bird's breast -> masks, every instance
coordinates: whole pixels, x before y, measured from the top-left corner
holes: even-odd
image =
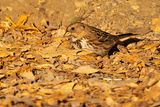
[[[94,50],[94,48],[92,44],[90,43],[88,39],[82,38],[81,42],[80,40],[81,48],[83,49],[87,49]]]

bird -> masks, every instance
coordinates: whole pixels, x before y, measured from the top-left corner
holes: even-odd
[[[89,25],[81,22],[77,22],[69,25],[66,29],[67,34],[68,34],[73,45],[73,47],[79,48],[81,49],[85,49],[89,50],[98,55],[103,56],[108,55],[109,52],[112,47],[116,45],[119,41],[121,39],[125,37],[131,36],[136,34],[128,33],[124,34],[116,35],[111,34],[100,29]]]

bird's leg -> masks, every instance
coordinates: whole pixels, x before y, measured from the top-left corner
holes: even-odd
[[[121,52],[127,54],[125,53],[129,53],[128,49],[124,46],[122,45],[117,45],[118,50]]]
[[[117,41],[117,48],[120,52],[125,53],[129,53],[128,49],[124,46],[123,42],[119,41]]]

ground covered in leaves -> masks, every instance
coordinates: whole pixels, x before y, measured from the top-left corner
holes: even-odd
[[[0,107],[10,106],[21,107],[25,106],[66,107],[115,107],[158,107],[160,104],[160,18],[159,14],[160,10],[160,0],[83,0],[25,0],[27,1],[19,0],[15,1],[11,0],[1,0],[0,3]],[[115,49],[109,57],[93,56],[90,51],[71,48],[71,44],[67,37],[64,37],[66,27],[71,23],[75,22],[80,21],[114,34],[125,33],[136,33],[136,36],[122,40],[126,49],[123,48],[119,51]]]

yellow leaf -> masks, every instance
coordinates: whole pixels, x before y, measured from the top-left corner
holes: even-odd
[[[0,28],[0,34],[4,33],[3,32],[2,28],[1,30]]]
[[[0,82],[0,86],[4,88],[4,87],[8,87],[8,84],[6,83]]]
[[[68,50],[71,46],[70,42],[67,40],[68,41],[64,41],[64,42],[60,44],[59,48],[66,49],[64,48],[68,48]]]
[[[154,60],[154,62],[156,65],[160,65],[160,59],[156,60]]]
[[[151,29],[155,32],[160,32],[160,18],[155,18],[153,19],[152,20],[152,24]]]
[[[78,51],[77,55],[83,55],[92,54],[93,52],[94,51],[87,50],[83,50],[79,52]]]
[[[8,70],[7,69],[6,74],[11,75],[19,71],[17,70],[13,69],[15,70]]]
[[[38,84],[19,84],[18,87],[20,90],[28,90],[28,92],[35,92],[35,90],[38,91],[36,90],[40,88],[39,87]]]
[[[45,89],[43,88],[39,90],[39,93],[43,94],[41,95],[47,94],[51,94],[55,92],[51,89]]]
[[[13,52],[10,52],[8,51],[4,48],[0,48],[0,57],[6,57],[10,55],[13,56]]]
[[[29,55],[26,55],[26,58],[31,59],[36,57],[31,54],[27,54]]]
[[[60,84],[54,87],[55,89],[56,87],[57,91],[61,92],[62,93],[71,93],[74,85],[75,85],[75,82],[68,82],[70,83],[66,83]]]
[[[153,99],[151,100],[157,99],[160,95],[160,81],[157,82],[157,83],[150,88],[145,90],[145,95],[146,93],[145,99],[148,100]]]
[[[111,106],[114,107],[118,106],[117,105],[117,102],[112,98],[111,97],[107,97],[106,99],[106,103]]]
[[[35,31],[39,32],[39,28],[38,30],[35,26],[31,25],[28,25],[27,24],[23,25],[17,27],[27,30],[25,31]]]
[[[76,8],[77,7],[81,8],[86,6],[86,2],[84,1],[79,0],[75,1]]]
[[[54,43],[54,46],[56,43],[57,47],[61,46],[63,38],[59,37],[57,37],[53,39]]]
[[[0,29],[5,29],[10,28],[10,23],[6,21],[2,21],[0,24]]]
[[[121,58],[124,58],[122,59],[128,62],[133,62],[137,60],[138,59],[136,55],[124,54],[122,55],[125,55]]]
[[[90,67],[92,66],[86,65],[85,66],[81,66],[74,70],[72,70],[72,72],[84,74],[90,74],[98,72],[100,70]]]
[[[16,23],[16,25],[15,23],[16,27],[19,27],[23,25],[27,22],[28,18],[30,15],[24,15],[20,16],[20,17]]]
[[[12,24],[12,26],[16,26],[12,19],[9,17],[5,17],[6,20]]]
[[[74,65],[68,64],[64,64],[62,65],[64,70],[68,70],[74,68]]]
[[[88,89],[89,88],[81,84],[77,84],[74,86],[74,90],[79,90],[84,91]]]
[[[21,51],[23,52],[27,51],[31,49],[31,45],[25,45],[21,47]]]
[[[143,46],[144,50],[147,50],[155,48],[158,44],[151,44]]]
[[[20,28],[28,31],[38,31],[39,33],[39,31],[33,24],[29,25],[26,25],[27,20],[28,22],[28,17],[31,15],[24,15],[20,16],[16,23],[9,17],[4,18],[10,23],[11,23],[13,28]],[[31,33],[32,33],[33,32],[31,32]]]
[[[34,82],[35,78],[35,77],[32,72],[21,72],[20,75],[21,76],[30,80],[33,80]]]
[[[89,55],[83,55],[79,57],[81,58],[80,59],[85,61],[88,62],[94,62],[95,63],[97,57]]]
[[[129,102],[127,103],[125,103],[121,106],[124,107],[133,107],[133,103]]]

